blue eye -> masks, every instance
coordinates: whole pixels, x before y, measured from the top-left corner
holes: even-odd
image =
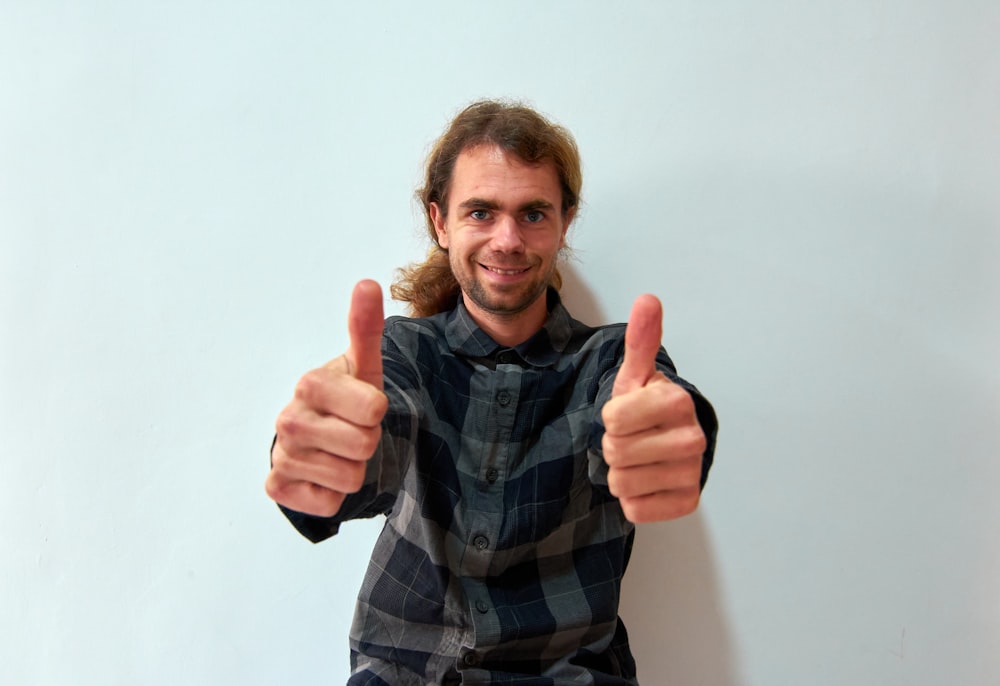
[[[470,217],[475,220],[480,221],[485,220],[489,218],[489,214],[487,210],[480,209],[474,210],[470,213]]]
[[[537,223],[542,221],[545,216],[543,212],[539,211],[531,211],[526,214],[525,218],[527,222],[532,223]]]

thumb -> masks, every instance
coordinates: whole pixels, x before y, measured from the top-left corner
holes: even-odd
[[[353,376],[383,390],[383,375],[381,351],[381,342],[384,325],[382,294],[379,284],[372,280],[361,280],[353,289],[348,317],[349,347],[345,356],[349,366],[349,371]]]
[[[618,395],[643,387],[656,372],[655,359],[661,343],[662,331],[662,305],[655,296],[647,294],[638,297],[634,302],[626,328],[624,358],[616,378],[613,389],[613,395]]]

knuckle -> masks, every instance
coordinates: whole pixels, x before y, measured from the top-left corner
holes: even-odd
[[[279,414],[275,424],[276,431],[279,437],[279,444],[281,441],[281,437],[293,436],[302,432],[302,424],[300,418],[289,408],[287,408]]]
[[[380,426],[372,429],[359,429],[351,433],[350,444],[349,449],[351,457],[359,459],[366,459],[372,456],[378,445],[381,435],[381,431]]]
[[[364,411],[366,422],[369,426],[378,425],[385,415],[388,409],[388,398],[384,392],[376,390],[367,404]]]
[[[321,517],[327,518],[336,515],[340,508],[340,503],[342,502],[342,498],[329,498],[319,505],[312,514]],[[335,496],[340,494],[331,494]]]
[[[701,467],[702,465],[700,457],[690,460],[686,474],[686,481],[685,483],[695,488],[699,496],[700,494],[701,472]]]
[[[366,471],[366,464],[362,462],[353,462],[344,466],[346,467],[342,476],[343,488],[345,493],[355,493],[359,491],[364,483]]]
[[[298,488],[302,483],[286,480],[278,471],[272,470],[265,482],[265,491],[269,498],[281,505],[295,509],[301,510],[302,507],[297,498]]]
[[[336,514],[339,510],[344,498],[344,494],[314,485],[309,487],[310,495],[308,501],[303,504],[301,511],[305,512],[312,515],[322,517],[330,517]]]
[[[626,519],[631,522],[636,524],[648,521],[645,517],[644,509],[641,505],[638,500],[630,498],[620,498],[619,501]]]
[[[292,510],[315,516],[328,517],[335,515],[339,510],[344,498],[343,494],[316,484],[307,482],[287,479],[279,475],[276,471],[272,470],[265,482],[265,491],[268,496],[277,503]]]
[[[364,447],[364,456],[367,458],[371,457],[375,452],[379,445],[382,435],[382,431],[380,426],[376,426],[370,431],[366,432],[366,441]]]
[[[698,507],[700,500],[700,491],[697,487],[686,491],[679,504],[679,512],[678,517],[688,515],[694,512]]]
[[[601,411],[601,416],[605,426],[605,432],[613,435],[619,433],[621,422],[621,413],[619,410],[619,404],[612,399],[607,402],[603,407]]]
[[[281,502],[285,493],[285,483],[273,469],[265,480],[265,492],[269,498],[277,502]]]
[[[694,512],[698,505],[700,494],[698,488],[687,488],[675,491],[669,508],[668,517],[674,519],[689,515]]]
[[[697,508],[700,500],[700,490],[696,488],[682,489],[661,492],[651,497],[633,498],[620,498],[621,505],[626,518],[633,523],[638,523],[673,520],[692,514]]]
[[[307,400],[315,395],[316,389],[319,384],[318,374],[315,369],[303,375],[298,381],[295,386],[294,393],[295,397],[303,400]]]
[[[689,393],[682,387],[676,384],[663,385],[664,392],[671,409],[676,415],[683,416],[694,415],[694,403]]]
[[[620,461],[620,452],[618,442],[614,437],[605,433],[602,439],[602,448],[605,462],[612,468],[617,466]]]
[[[608,487],[611,494],[620,498],[623,496],[623,477],[622,470],[614,468],[608,469],[607,479]]]
[[[683,445],[687,454],[700,456],[704,453],[707,447],[707,440],[702,429],[696,424],[691,427],[685,433]]]

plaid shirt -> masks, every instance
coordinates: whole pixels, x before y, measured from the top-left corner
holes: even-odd
[[[382,342],[386,394],[389,400],[380,447],[369,463],[365,486],[347,499],[336,517],[320,518],[284,510],[291,521],[309,540],[318,541],[335,534],[344,520],[386,514],[388,519],[375,547],[359,597],[351,633],[352,685],[403,686],[414,684],[636,684],[635,665],[618,611],[621,581],[632,547],[634,529],[609,491],[601,447],[603,428],[600,409],[608,399],[624,349],[624,324],[592,328],[573,320],[550,289],[550,316],[540,332],[516,348],[502,348],[477,327],[461,302],[455,310],[423,319],[388,318]],[[661,348],[657,366],[692,393],[709,445],[703,461],[703,484],[711,464],[717,424],[712,408],[692,386],[677,378],[671,361]]]

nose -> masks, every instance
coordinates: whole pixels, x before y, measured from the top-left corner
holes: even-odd
[[[523,251],[524,247],[523,236],[519,225],[514,217],[504,216],[494,223],[493,231],[491,237],[490,244],[492,249],[498,252],[514,253]]]

